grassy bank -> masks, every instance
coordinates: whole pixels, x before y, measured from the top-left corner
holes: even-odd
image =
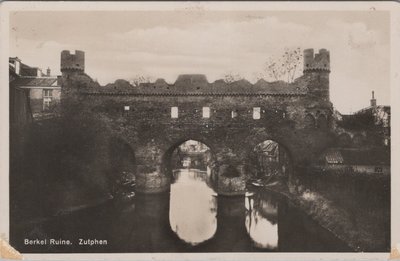
[[[292,202],[318,223],[348,245],[353,251],[372,252],[386,252],[390,251],[390,201],[382,203],[379,199],[385,198],[386,189],[371,192],[376,194],[371,196],[377,200],[371,200],[363,194],[363,191],[357,191],[344,189],[350,187],[347,182],[341,189],[336,184],[328,183],[324,186],[331,186],[334,188],[328,189],[322,189],[321,185],[319,190],[307,185],[300,183],[290,188],[281,185],[264,188],[285,195]],[[336,181],[339,185],[344,183],[337,177]],[[368,182],[372,182],[373,177],[368,177]],[[382,181],[381,179],[382,184],[386,184],[388,180]],[[378,184],[375,180],[375,186],[379,189]],[[355,183],[359,179],[354,179]],[[314,182],[323,182],[318,180]]]

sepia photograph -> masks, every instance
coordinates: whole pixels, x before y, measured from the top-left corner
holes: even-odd
[[[2,239],[19,254],[204,253],[386,253],[387,257],[396,243],[391,240],[392,203],[391,124],[392,87],[393,59],[399,52],[393,45],[393,25],[389,8],[364,4],[360,8],[324,8],[277,8],[264,2],[236,3],[177,2],[121,3],[109,9],[83,5],[73,8],[68,4],[53,3],[54,9],[38,8],[33,4],[7,9],[7,22],[1,24],[9,31],[0,33],[8,46],[1,59],[8,60],[8,70],[1,75],[9,84],[6,102],[9,133],[1,136],[10,144],[6,150],[9,166],[7,175],[8,206],[8,232],[2,231]]]

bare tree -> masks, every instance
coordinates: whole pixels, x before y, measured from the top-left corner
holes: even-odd
[[[282,81],[286,81],[290,83],[293,82],[300,72],[301,61],[303,56],[300,48],[290,49],[285,47],[285,52],[280,58],[270,57],[265,64],[264,70],[256,75],[256,79],[265,79],[277,81],[281,80]]]
[[[150,76],[146,75],[137,75],[129,81],[132,85],[136,87],[143,83],[149,83],[154,81],[154,78]]]
[[[226,83],[231,83],[237,81],[244,79],[243,78],[240,74],[231,72],[224,74],[223,79]]]

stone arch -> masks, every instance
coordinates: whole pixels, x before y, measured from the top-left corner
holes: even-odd
[[[241,157],[245,159],[245,163],[246,171],[247,175],[256,176],[257,174],[254,168],[256,163],[254,162],[255,158],[254,149],[258,144],[262,143],[267,140],[271,140],[279,144],[280,147],[286,152],[287,158],[290,163],[290,165],[287,170],[289,180],[291,178],[294,168],[299,157],[295,158],[296,154],[293,153],[300,144],[294,144],[292,141],[296,134],[294,133],[288,132],[287,135],[283,135],[282,133],[271,133],[265,129],[251,134],[242,142],[239,145],[244,153]],[[286,136],[288,135],[291,137]]]
[[[287,151],[293,162],[294,158],[292,145],[296,147],[296,145],[292,143],[290,138],[281,136],[274,135],[270,134],[267,130],[264,130],[257,133],[251,134],[242,142],[237,145],[241,148],[240,149],[244,154],[245,155],[240,155],[245,158],[249,156],[257,145],[267,140],[271,140],[277,143]]]
[[[323,114],[319,114],[321,115],[318,115],[317,120],[317,128],[322,129],[327,129],[328,125],[327,117]]]
[[[252,165],[256,166],[255,173],[257,177],[272,176],[274,175],[288,178],[292,171],[293,166],[292,157],[290,152],[285,145],[275,140],[271,139],[267,139],[260,142],[252,148],[254,149],[250,154],[250,160],[252,161]]]
[[[338,146],[343,147],[347,147],[351,146],[352,142],[351,136],[347,133],[341,133],[337,138],[337,140]]]
[[[207,139],[200,137],[195,136],[193,137],[186,137],[175,140],[171,143],[169,145],[165,145],[165,149],[162,158],[162,164],[161,168],[163,173],[166,175],[170,176],[172,172],[172,167],[171,162],[174,151],[178,149],[181,145],[190,140],[199,142],[200,143],[207,147],[210,155],[210,160],[211,162],[214,152],[214,147],[211,142],[210,143]]]
[[[316,122],[316,121],[313,115],[309,113],[307,113],[304,119],[304,124],[305,128],[310,129],[315,128]]]
[[[108,178],[111,191],[115,190],[115,185],[123,182],[134,181],[136,172],[136,159],[135,152],[132,148],[129,143],[122,139],[117,137],[114,137],[109,139],[108,154],[108,159],[109,165]]]

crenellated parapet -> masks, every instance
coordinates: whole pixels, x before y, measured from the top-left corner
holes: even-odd
[[[304,52],[303,78],[306,80],[309,92],[309,97],[315,101],[328,104],[330,103],[329,77],[330,71],[330,56],[329,52],[325,49],[320,49],[318,53],[314,53],[314,49],[305,49]]]
[[[60,68],[62,73],[64,73],[72,71],[84,72],[85,68],[85,53],[82,51],[77,50],[76,49],[75,54],[71,54],[69,50],[65,50],[61,52],[61,63]]]
[[[330,72],[330,55],[328,50],[324,49],[320,49],[319,52],[314,54],[314,49],[305,49],[304,52],[304,67],[303,72],[305,73],[315,71],[323,71]]]

